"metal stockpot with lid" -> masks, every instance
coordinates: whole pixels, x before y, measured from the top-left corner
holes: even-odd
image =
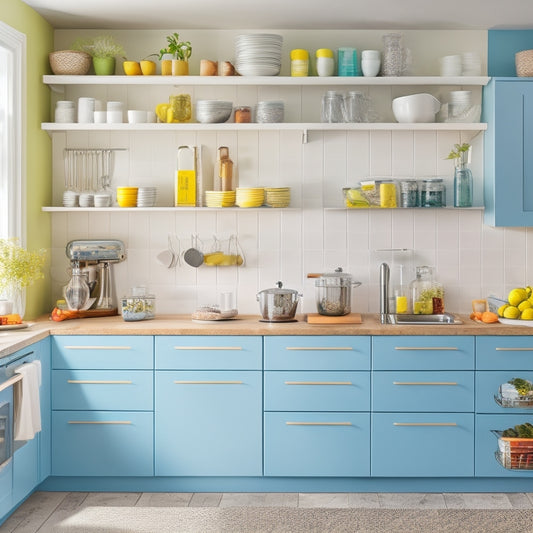
[[[352,288],[360,286],[362,282],[354,281],[352,275],[343,272],[339,266],[333,273],[313,274],[308,274],[308,278],[317,278],[315,282],[315,288],[317,309],[319,314],[329,316],[342,316],[351,313],[351,294]]]
[[[276,322],[293,321],[295,316],[299,299],[302,295],[295,290],[282,288],[283,285],[281,281],[277,281],[277,287],[263,290],[256,294],[256,298],[259,303],[263,321]]]

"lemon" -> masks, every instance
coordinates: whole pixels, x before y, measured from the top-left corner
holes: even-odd
[[[525,289],[528,296],[529,298],[532,294],[533,290],[531,286],[526,286]]]
[[[123,64],[123,69],[125,74],[128,75],[141,75],[142,73],[141,68],[139,62],[135,61],[124,61]]]
[[[509,307],[509,304],[505,304],[499,307],[497,312],[498,316],[503,317],[505,309]]]
[[[521,312],[525,310],[526,309],[531,308],[532,306],[531,302],[527,299],[523,301],[518,305],[518,308]]]
[[[519,310],[516,306],[512,306],[510,305],[504,310],[503,317],[506,318],[511,319],[515,319],[519,318],[520,314],[521,314]]]
[[[522,288],[515,288],[509,292],[508,299],[508,301],[511,306],[516,306],[520,303],[528,298],[528,295],[526,289]]]
[[[526,308],[522,313],[521,312],[520,319],[525,320],[533,320],[533,308]]]

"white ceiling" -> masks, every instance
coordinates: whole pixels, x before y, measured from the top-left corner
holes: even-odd
[[[426,29],[456,29],[475,30],[498,29],[533,29],[533,0],[228,0],[106,0],[22,0],[43,16],[56,29],[165,29],[169,28],[190,29]]]

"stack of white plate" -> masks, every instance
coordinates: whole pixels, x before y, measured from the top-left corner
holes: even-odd
[[[137,193],[137,207],[154,207],[156,202],[156,187],[139,187]]]
[[[82,207],[94,207],[94,195],[91,193],[81,193],[79,196],[79,206]]]
[[[463,52],[462,55],[462,76],[481,76],[481,60],[479,54],[472,52]]]
[[[97,207],[107,207],[111,206],[112,200],[111,194],[105,193],[99,193],[94,195],[94,206]]]
[[[236,188],[236,199],[235,203],[240,207],[259,207],[263,205],[265,192],[264,188]]]
[[[235,53],[236,61],[235,66],[238,73],[243,76],[275,76],[279,74],[281,67],[281,52],[283,39],[281,35],[273,34],[245,34],[236,36],[235,43]]]
[[[265,205],[272,207],[279,208],[288,207],[290,204],[290,187],[280,187],[278,188],[265,188]]]
[[[222,123],[227,121],[231,115],[233,106],[232,102],[217,100],[198,100],[196,103],[196,120],[201,123]]]
[[[459,91],[450,91],[450,98],[448,110],[450,116],[458,116],[468,111],[472,104],[472,95],[471,91],[465,90]]]
[[[283,122],[284,116],[284,103],[280,101],[259,101],[256,107],[256,123],[279,123]]]
[[[231,207],[235,205],[236,193],[235,191],[205,191],[205,197],[206,207]]]
[[[63,206],[66,207],[76,207],[80,204],[78,204],[79,198],[79,194],[74,191],[68,190],[63,192]]]

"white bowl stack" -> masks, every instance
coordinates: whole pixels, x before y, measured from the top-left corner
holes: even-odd
[[[248,34],[238,35],[235,40],[235,53],[236,61],[235,66],[238,73],[243,76],[275,76],[279,74],[281,67],[281,52],[283,39],[281,35],[264,33],[266,34]]]
[[[214,100],[197,100],[196,105],[196,120],[200,123],[222,123],[227,121],[231,115],[233,107],[233,103],[228,101]]]
[[[139,187],[137,193],[137,207],[154,207],[156,202],[156,187],[151,187],[146,186],[144,187]]]

